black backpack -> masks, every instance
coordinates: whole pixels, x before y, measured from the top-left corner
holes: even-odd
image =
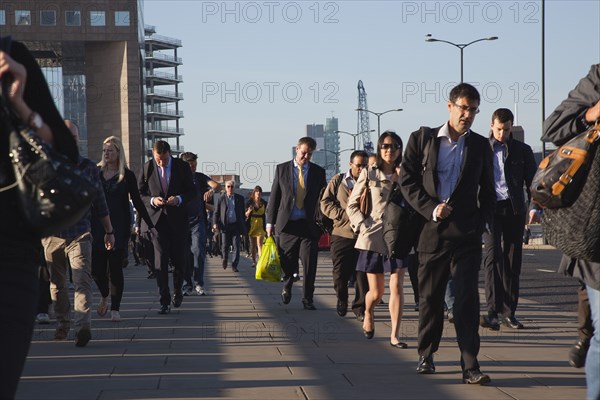
[[[316,225],[322,230],[323,234],[327,233],[331,234],[333,227],[333,220],[326,216],[321,210],[320,203],[323,197],[326,187],[323,187],[320,191],[318,199],[319,199],[318,203],[315,209],[315,214],[314,218]],[[334,195],[337,196],[337,192],[342,181],[344,176],[345,175],[341,173],[332,178],[334,182]]]

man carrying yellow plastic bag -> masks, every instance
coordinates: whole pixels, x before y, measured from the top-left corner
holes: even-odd
[[[271,282],[280,282],[282,274],[282,270],[279,257],[274,239],[271,235],[266,240],[263,246],[256,268],[256,272],[255,276],[256,280],[263,280]]]

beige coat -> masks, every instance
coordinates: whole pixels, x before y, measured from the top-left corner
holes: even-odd
[[[342,179],[336,192],[334,187],[339,175],[335,175],[330,181],[327,186],[320,201],[320,205],[322,213],[333,221],[333,228],[332,235],[334,235],[350,239],[356,238],[356,235],[350,225],[350,221],[346,212],[350,191],[345,179]],[[343,177],[346,173],[342,173]]]
[[[383,240],[382,221],[382,217],[386,202],[392,187],[393,181],[398,179],[396,173],[392,176],[391,180],[386,177],[383,172],[375,167],[370,167],[367,169],[363,169],[353,190],[348,201],[347,211],[350,221],[351,228],[358,233],[358,237],[355,248],[362,250],[369,250],[383,254],[387,254],[387,249]],[[361,195],[366,188],[365,186],[367,174],[368,174],[369,184],[373,206],[370,216],[365,216],[361,213],[359,204]]]

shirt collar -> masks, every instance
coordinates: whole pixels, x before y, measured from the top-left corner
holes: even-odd
[[[447,122],[439,129],[437,137],[440,138],[447,138],[448,142],[452,141],[449,131],[449,123]],[[466,131],[466,132],[459,136],[459,140],[462,138],[466,137],[471,131],[470,129]]]

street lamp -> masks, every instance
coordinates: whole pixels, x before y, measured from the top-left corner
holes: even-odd
[[[400,108],[398,109],[393,109],[378,113],[379,112],[374,112],[370,110],[361,108],[357,108],[359,109],[355,109],[355,111],[362,111],[370,113],[376,115],[377,117],[378,129],[377,127],[378,134],[378,138],[381,134],[380,129],[380,117],[385,114],[391,112],[402,111],[404,110]]]
[[[355,134],[345,131],[338,130],[334,132],[337,133],[343,133],[349,135],[353,137],[354,145],[354,150],[357,150],[357,137],[362,134],[365,133],[369,133],[374,132],[374,130],[364,131]]]
[[[325,149],[321,149],[321,151],[322,151],[334,154],[336,156],[335,161],[336,173],[340,172],[339,171],[339,156],[342,152],[349,151],[354,151],[354,149],[345,149],[338,151],[337,152]]]
[[[470,45],[482,41],[491,41],[499,39],[497,36],[493,36],[485,38],[481,38],[470,42],[465,44],[459,44],[451,42],[446,40],[438,39],[433,38],[431,34],[427,34],[425,40],[427,42],[441,42],[446,43],[459,48],[460,52],[460,83],[463,83],[463,50]]]

